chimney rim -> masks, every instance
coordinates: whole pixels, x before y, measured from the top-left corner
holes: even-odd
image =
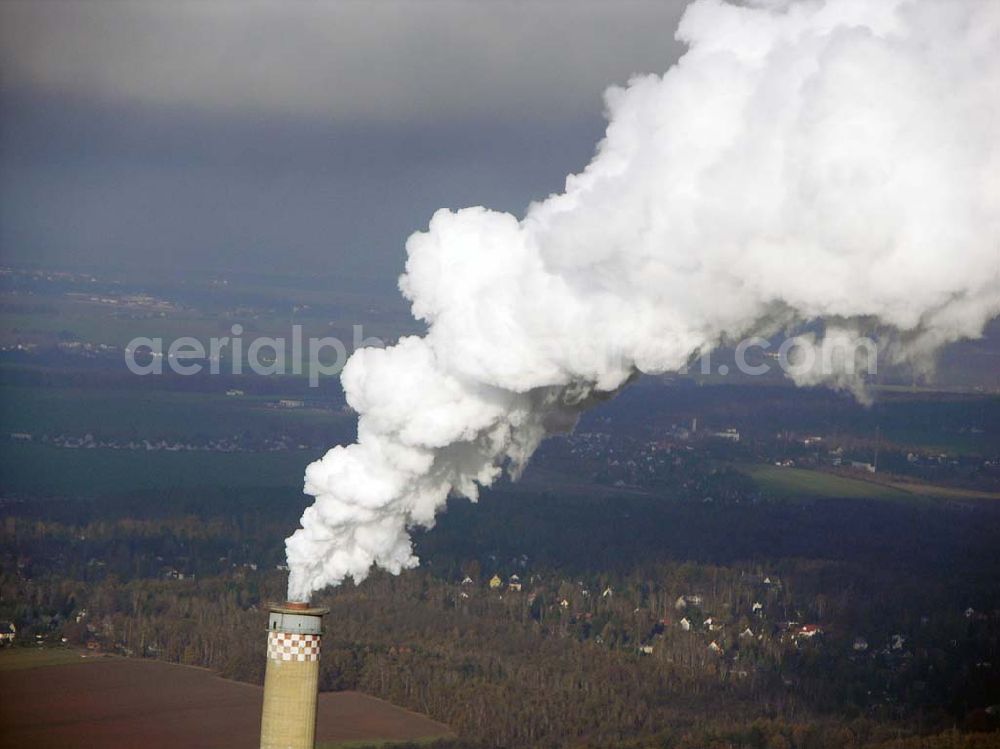
[[[283,601],[281,602],[270,602],[267,604],[269,612],[288,614],[322,616],[330,612],[329,607],[311,606],[309,602],[295,601]]]

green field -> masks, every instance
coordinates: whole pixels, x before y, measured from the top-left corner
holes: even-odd
[[[0,671],[12,671],[51,666],[92,663],[98,659],[81,651],[67,648],[17,647],[5,647],[0,650]]]
[[[253,453],[181,452],[92,449],[62,449],[43,445],[15,443],[5,446],[0,455],[0,484],[6,492],[47,496],[84,497],[152,490],[210,488],[278,488],[301,487],[305,466],[322,455],[322,451],[296,451]]]
[[[330,446],[353,436],[354,416],[327,408],[277,409],[269,406],[277,397],[227,397],[222,394],[127,390],[1,386],[0,391],[0,436],[5,440],[0,455],[0,484],[6,492],[44,496],[83,497],[169,489],[208,488],[301,488],[304,469]],[[202,445],[208,440],[241,438],[243,444],[260,445],[264,439],[286,436],[292,445],[307,444],[309,448],[267,451],[162,450],[60,447],[40,442],[41,437],[63,435],[79,438],[89,433],[97,440],[172,442]],[[13,440],[8,435],[21,431],[33,435],[34,441]]]
[[[136,337],[161,337],[166,347],[175,338],[193,336],[206,344],[211,337],[229,336],[233,323],[241,324],[248,341],[255,335],[289,337],[292,324],[301,325],[304,338],[337,335],[351,348],[353,324],[364,324],[364,335],[391,340],[420,329],[399,303],[381,304],[382,309],[373,309],[373,301],[369,296],[338,293],[335,309],[327,308],[324,314],[293,311],[294,305],[305,300],[318,306],[330,304],[330,295],[325,292],[296,292],[294,302],[291,298],[258,299],[259,307],[244,309],[238,316],[224,306],[214,310],[176,309],[163,313],[105,304],[61,296],[45,296],[31,309],[24,308],[19,297],[0,292],[0,343],[13,343],[23,338],[49,340],[58,337],[122,347]],[[274,290],[260,290],[274,297]]]
[[[110,389],[40,387],[0,385],[0,429],[7,432],[26,432],[34,434],[64,433],[79,437],[89,432],[98,438],[153,439],[180,439],[200,435],[211,438],[231,436],[247,431],[271,434],[307,428],[338,430],[353,427],[354,417],[339,411],[321,408],[277,409],[270,407],[279,397],[227,397],[220,393],[177,392]]]
[[[853,479],[817,471],[788,467],[780,467],[767,464],[739,465],[740,470],[751,476],[761,489],[777,497],[810,499],[841,498],[903,499],[912,496],[903,491],[861,480]]]

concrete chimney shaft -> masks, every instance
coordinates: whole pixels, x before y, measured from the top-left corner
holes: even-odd
[[[270,605],[267,634],[267,656],[261,724],[261,749],[314,749],[318,687],[320,644],[322,632],[322,617],[330,609],[310,607],[308,603],[285,602]]]

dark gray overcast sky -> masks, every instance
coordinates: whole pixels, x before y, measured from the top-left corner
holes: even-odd
[[[672,37],[686,0],[579,2],[390,0],[254,2],[250,0],[0,0],[0,253],[4,262],[63,267],[109,266],[307,272],[359,278],[393,279],[401,270],[405,236],[424,226],[435,208],[483,204],[521,214],[529,201],[561,189],[565,174],[585,166],[603,130],[602,91],[636,73],[664,71],[683,50]]]

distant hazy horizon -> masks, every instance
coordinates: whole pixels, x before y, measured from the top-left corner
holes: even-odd
[[[564,176],[585,166],[604,128],[602,91],[636,73],[665,71],[683,49],[672,37],[684,2],[583,3],[574,5],[443,2],[430,4],[380,3],[241,4],[232,2],[176,4],[91,0],[84,2],[6,2],[0,5],[0,99],[5,114],[0,132],[0,262],[59,268],[197,269],[330,275],[393,284],[402,267],[407,235],[425,228],[434,209],[484,204],[521,214],[530,202],[562,189]]]

